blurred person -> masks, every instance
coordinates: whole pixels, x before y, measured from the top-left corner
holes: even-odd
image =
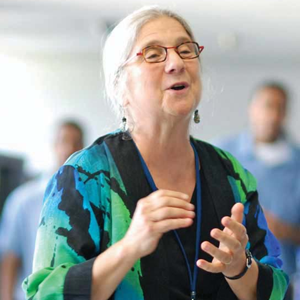
[[[38,230],[33,274],[25,280],[23,286],[28,299],[98,299],[132,300],[153,299],[206,299],[227,300],[282,299],[288,283],[287,275],[280,269],[279,247],[275,238],[269,231],[259,204],[254,178],[229,154],[208,144],[191,137],[189,131],[191,121],[200,123],[198,107],[202,92],[200,54],[204,47],[196,42],[191,29],[184,19],[171,11],[156,6],[143,8],[130,14],[113,29],[106,42],[103,55],[103,66],[107,93],[116,109],[121,111],[122,128],[98,139],[89,147],[75,154],[59,169],[48,185],[42,213],[43,222]]]
[[[296,261],[298,248],[300,241],[300,150],[289,138],[284,128],[289,102],[288,90],[280,83],[271,81],[261,84],[255,91],[249,105],[249,129],[235,136],[218,140],[214,144],[231,153],[255,176],[258,182],[258,191],[260,195],[260,202],[264,210],[268,223],[270,229],[280,241],[283,261],[283,268],[290,276],[296,272]]]
[[[25,300],[24,293],[21,288],[22,282],[32,271],[33,256],[37,229],[38,228],[39,218],[42,207],[44,193],[50,176],[46,173],[41,176],[22,185],[12,192],[7,199],[0,225],[0,258],[1,262],[0,275],[1,280],[0,291],[0,300]],[[83,131],[81,127],[77,122],[70,120],[65,120],[58,125],[54,137],[53,150],[55,157],[56,168],[60,167],[68,158],[73,153],[83,148]]]

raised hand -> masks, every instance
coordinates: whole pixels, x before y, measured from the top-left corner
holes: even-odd
[[[175,229],[187,227],[191,225],[195,216],[194,209],[194,205],[188,202],[189,197],[186,194],[178,192],[166,190],[159,190],[152,193],[148,196],[138,201],[131,224],[123,240],[134,248],[138,257],[142,257],[148,255],[153,252],[156,248],[160,239],[165,232]]]
[[[197,262],[197,266],[209,272],[216,273],[222,272],[224,275],[230,277],[235,276],[241,273],[245,267],[246,260],[245,249],[248,242],[248,236],[245,228],[242,223],[243,219],[244,206],[239,202],[232,207],[232,211],[231,217],[226,217],[222,218],[221,223],[225,228],[222,230],[215,228],[211,231],[211,236],[219,242],[219,248],[207,241],[203,242],[201,245],[202,250],[214,257],[211,263],[199,258]]]

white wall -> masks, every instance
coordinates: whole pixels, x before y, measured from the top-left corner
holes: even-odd
[[[103,98],[102,84],[99,76],[100,60],[98,55],[91,55],[55,56],[0,56],[1,105],[0,116],[0,151],[12,151],[16,154],[24,155],[29,161],[30,168],[34,170],[47,169],[51,164],[53,159],[51,155],[51,130],[56,120],[66,116],[73,116],[80,120],[86,128],[88,144],[101,135],[114,129],[119,123],[115,118]],[[299,64],[283,62],[279,64],[259,64],[222,62],[203,60],[204,92],[200,110],[202,119],[200,125],[192,125],[192,131],[195,136],[207,140],[221,135],[235,133],[247,126],[247,105],[249,96],[254,86],[262,80],[269,78],[283,80],[293,90],[293,101],[288,126],[298,141],[300,141],[300,122],[298,116],[300,109],[300,88],[298,81],[300,77]]]
[[[205,139],[210,139],[224,135],[234,134],[247,127],[247,109],[250,95],[255,87],[263,81],[273,79],[284,83],[290,89],[291,95],[290,108],[286,126],[289,131],[296,141],[300,142],[300,122],[299,118],[300,110],[300,86],[298,83],[300,76],[300,63],[290,62],[285,60],[280,63],[276,62],[271,63],[229,63],[208,61],[204,61],[204,69],[203,71],[206,82],[204,82],[206,90],[203,95],[202,104],[202,120],[201,125],[194,134],[202,136]]]
[[[99,135],[107,131],[107,127],[111,126],[113,117],[103,100],[101,82],[99,76],[99,60],[97,56],[90,56],[34,57],[2,57],[2,67],[0,71],[0,75],[2,90],[2,108],[0,112],[0,150],[11,150],[16,154],[24,154],[30,161],[34,169],[47,169],[53,161],[51,154],[51,135],[55,121],[64,117],[74,117],[82,122],[87,132],[86,140],[88,144]]]

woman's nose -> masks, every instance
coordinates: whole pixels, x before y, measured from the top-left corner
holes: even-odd
[[[165,71],[168,73],[179,73],[183,71],[184,69],[184,61],[174,49],[168,49],[167,60],[166,58],[165,67]]]

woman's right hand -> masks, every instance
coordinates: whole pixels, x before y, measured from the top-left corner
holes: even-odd
[[[174,229],[187,227],[191,225],[195,216],[193,204],[189,203],[189,199],[188,195],[178,192],[166,190],[159,190],[152,193],[148,196],[138,201],[131,223],[123,239],[113,245],[99,255],[94,262],[92,270],[92,299],[108,299],[138,259],[151,253],[155,250],[161,237],[164,233]]]
[[[155,250],[162,235],[170,230],[187,227],[191,225],[195,216],[194,205],[190,203],[188,195],[183,193],[167,190],[159,190],[152,193],[148,196],[139,200],[136,207],[130,226],[122,242],[129,246],[138,258],[148,255]]]

